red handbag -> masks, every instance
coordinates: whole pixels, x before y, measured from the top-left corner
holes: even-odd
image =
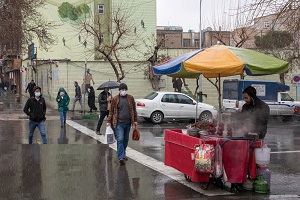
[[[134,128],[132,135],[132,140],[138,141],[140,138],[140,133],[138,129],[139,128]]]

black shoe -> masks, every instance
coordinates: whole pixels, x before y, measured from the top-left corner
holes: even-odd
[[[128,161],[128,158],[126,157],[123,159],[126,161]]]
[[[125,165],[126,163],[125,159],[122,158],[120,159],[119,160],[120,165]]]
[[[97,136],[98,135],[103,135],[99,132],[101,131],[96,131]]]

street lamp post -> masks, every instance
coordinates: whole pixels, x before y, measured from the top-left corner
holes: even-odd
[[[200,0],[200,16],[199,31],[199,47],[201,50],[202,46],[202,39],[201,24],[201,14],[202,0]],[[201,102],[203,101],[202,96],[202,79],[203,75],[201,73],[199,76],[199,101]],[[198,98],[197,101],[196,110],[195,123],[197,122],[198,114]]]
[[[201,29],[202,23],[201,25],[202,19],[201,20],[202,15],[201,17],[202,13],[202,0],[200,0],[200,16],[199,31],[199,48],[202,49],[202,33]],[[201,97],[203,97],[202,93],[203,95],[202,90],[202,82],[203,76],[204,75],[200,74],[199,79],[199,101],[202,102],[203,102],[203,98]]]

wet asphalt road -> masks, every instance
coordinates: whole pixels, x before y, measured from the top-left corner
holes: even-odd
[[[296,199],[278,195],[300,195],[300,163],[299,159],[300,153],[300,125],[299,121],[291,122],[284,122],[274,119],[269,123],[268,134],[265,141],[272,149],[270,169],[272,171],[271,190],[270,195],[258,195],[252,192],[244,192],[227,196],[207,197],[177,182],[170,178],[131,159],[127,162],[126,166],[119,166],[116,157],[116,152],[104,144],[69,126],[61,129],[56,111],[52,111],[48,114],[54,116],[46,121],[47,138],[50,145],[41,145],[41,139],[38,132],[35,132],[34,141],[39,144],[27,145],[28,120],[0,120],[0,199],[274,199]],[[135,142],[130,140],[129,147],[163,162],[164,158],[164,143],[163,138],[165,129],[182,129],[189,123],[185,121],[170,121],[157,126],[140,120],[139,127],[141,134],[141,141]],[[76,120],[77,123],[94,130],[98,120],[90,119],[88,120]],[[101,132],[105,132],[103,125]],[[285,151],[299,151],[293,153]],[[84,145],[73,145],[75,144],[86,144]]]
[[[50,120],[46,122],[47,135],[50,145],[27,145],[27,120],[7,121],[1,120],[0,127],[1,132],[0,137],[0,170],[1,176],[0,197],[4,198],[63,199],[96,199],[100,197],[107,199],[180,199],[199,198],[204,199],[206,197],[165,176],[130,159],[124,167],[120,167],[116,158],[116,152],[105,145],[69,126],[65,128],[60,128],[58,120]],[[300,187],[300,165],[299,153],[272,153],[270,169],[272,172],[271,195],[299,195]],[[158,125],[140,121],[139,126],[141,133],[141,139],[138,143],[130,140],[129,146],[138,151],[163,162],[164,156],[164,146],[163,137],[165,128],[184,128],[187,122],[175,122]],[[269,130],[274,133],[267,135],[266,140],[273,152],[294,151],[300,150],[300,127],[297,122],[285,123],[273,121],[269,125]],[[258,196],[251,192],[244,192],[238,195],[218,197],[208,199],[232,199],[236,197],[248,199],[260,199],[268,196]],[[97,120],[92,119],[88,120],[75,121],[93,130],[96,125]],[[41,139],[37,130],[34,137],[36,143],[41,144]],[[85,145],[61,145],[59,144],[87,144]],[[104,132],[104,126],[100,131]],[[119,198],[119,194],[125,198]],[[122,188],[120,192],[118,188]]]

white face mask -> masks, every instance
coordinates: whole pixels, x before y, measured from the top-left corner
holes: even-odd
[[[60,92],[60,96],[64,96],[65,94],[65,92]]]
[[[42,94],[40,92],[36,92],[35,95],[37,97],[38,97]]]
[[[127,92],[127,90],[121,90],[120,93],[121,96],[126,96]]]

